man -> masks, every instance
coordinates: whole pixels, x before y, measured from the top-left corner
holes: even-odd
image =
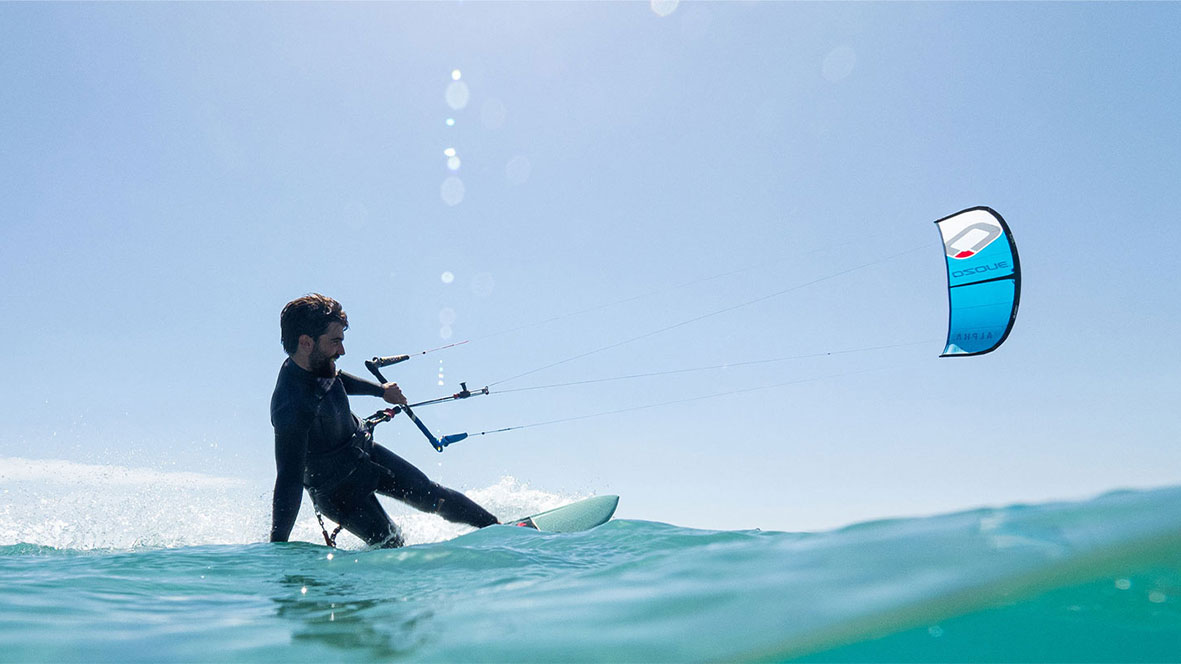
[[[319,294],[311,294],[288,303],[281,313],[281,341],[288,356],[280,370],[271,403],[271,420],[274,428],[277,475],[273,497],[272,542],[287,541],[299,511],[304,486],[320,512],[372,546],[397,547],[405,544],[400,531],[379,503],[375,493],[393,497],[421,510],[436,513],[448,520],[482,527],[497,523],[497,518],[458,491],[439,486],[408,462],[375,443],[349,407],[348,395],[380,396],[389,403],[404,405],[408,402],[395,382],[379,385],[337,370],[334,361],[345,354],[343,336],[349,322],[339,302]]]

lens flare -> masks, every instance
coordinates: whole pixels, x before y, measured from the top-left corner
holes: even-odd
[[[656,14],[661,17],[666,17],[673,13],[677,8],[679,4],[679,0],[650,0],[650,9]]]
[[[850,46],[840,46],[829,53],[824,59],[822,66],[822,74],[827,81],[838,82],[848,77],[855,67],[857,59],[855,51]]]
[[[449,206],[455,206],[459,204],[463,201],[465,194],[465,188],[463,182],[458,177],[452,176],[444,180],[440,188],[440,194],[443,201]]]
[[[446,102],[451,109],[458,110],[465,108],[470,100],[470,92],[468,86],[463,81],[454,81],[446,88],[445,98]]]
[[[510,184],[518,185],[523,184],[528,181],[531,175],[531,163],[528,158],[522,155],[518,155],[510,160],[506,165],[505,171],[506,177]]]

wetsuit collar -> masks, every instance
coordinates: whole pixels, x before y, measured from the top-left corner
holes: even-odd
[[[302,382],[313,383],[316,377],[310,372],[301,367],[289,356],[283,363],[282,370],[288,373]]]
[[[287,372],[294,377],[299,382],[312,386],[318,393],[322,395],[327,393],[337,379],[337,376],[329,377],[317,377],[311,372],[302,368],[289,357],[285,360],[282,370]]]

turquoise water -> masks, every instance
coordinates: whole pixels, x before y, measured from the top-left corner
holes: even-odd
[[[923,518],[872,522],[824,533],[697,530],[659,523],[619,519],[589,532],[557,535],[502,526],[391,551],[336,550],[301,542],[279,545],[260,543],[74,548],[24,544],[0,544],[0,639],[3,661],[506,661],[984,661],[1181,661],[1181,488],[1109,494],[1086,502],[1019,506]],[[74,534],[61,525],[37,531],[68,540],[114,538],[120,530]]]

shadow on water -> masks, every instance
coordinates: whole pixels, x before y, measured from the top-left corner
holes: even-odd
[[[292,634],[293,641],[324,646],[347,653],[352,657],[362,652],[384,659],[406,657],[422,646],[427,640],[427,628],[435,612],[399,598],[346,599],[373,593],[371,587],[367,588],[353,579],[341,578],[328,581],[305,575],[292,574],[283,576],[279,584],[290,592],[283,597],[273,598],[279,618],[296,624]]]

